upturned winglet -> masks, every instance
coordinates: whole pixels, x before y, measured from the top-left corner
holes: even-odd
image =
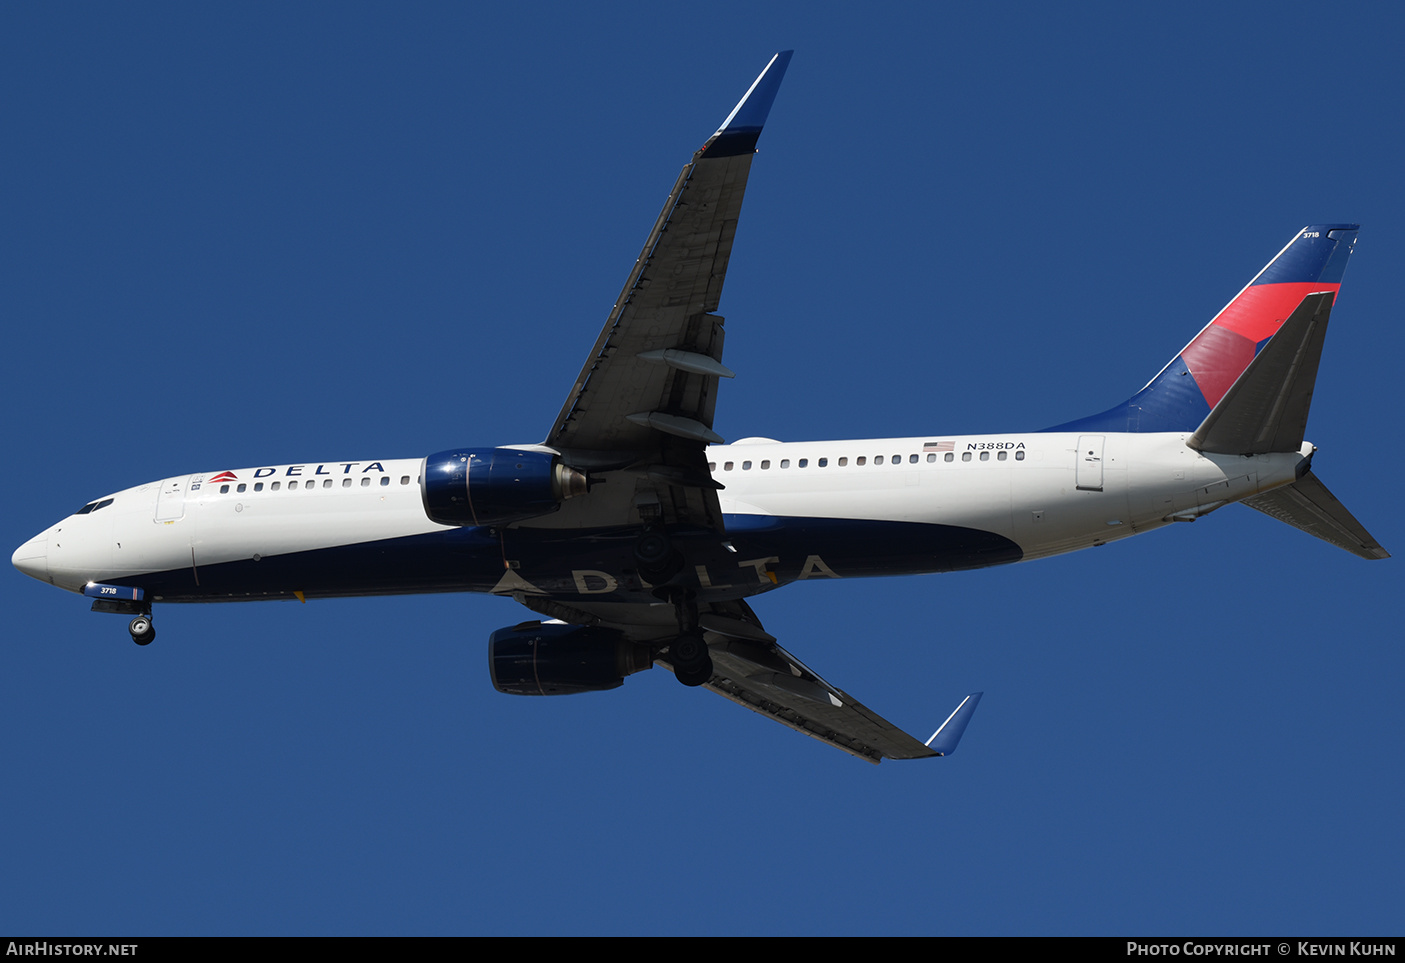
[[[704,146],[703,150],[708,157],[729,156],[753,152],[793,53],[793,49],[776,53],[739,102]]]
[[[954,752],[983,694],[982,692],[975,692],[966,697],[925,744],[939,756],[944,756]]]

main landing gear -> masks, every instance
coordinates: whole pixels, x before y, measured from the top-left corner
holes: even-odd
[[[681,635],[670,644],[669,657],[674,667],[675,675],[678,681],[687,686],[693,687],[700,686],[710,681],[713,674],[713,666],[708,647],[700,631],[694,631]]]
[[[634,554],[639,574],[652,585],[662,586],[682,569],[684,562],[682,554],[675,549],[665,529],[658,524],[650,524],[644,528],[635,545]]]
[[[698,624],[698,612],[696,601],[679,588],[670,594],[670,599],[674,604],[679,624],[680,633],[669,645],[668,658],[674,669],[675,676],[682,684],[692,687],[700,686],[711,680],[713,673],[713,665],[707,643]]]
[[[683,555],[673,544],[665,527],[655,520],[645,525],[634,547],[635,562],[640,576],[652,585],[660,587],[655,590],[656,596],[673,603],[679,627],[679,635],[669,644],[667,657],[679,682],[690,687],[706,684],[713,676],[713,666],[707,643],[698,624],[698,610],[694,594],[681,587],[665,584],[681,571],[685,563]]]
[[[129,631],[133,641],[139,645],[146,645],[153,641],[156,633],[150,615],[138,615],[129,624]]]

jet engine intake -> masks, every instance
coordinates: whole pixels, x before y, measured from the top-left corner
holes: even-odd
[[[561,623],[532,621],[495,631],[489,639],[489,667],[494,687],[502,693],[528,695],[557,695],[613,689],[622,685],[624,676],[650,668],[652,661],[649,645],[632,642],[616,630],[595,626],[581,626]]]
[[[546,514],[556,510],[565,499],[584,493],[588,487],[584,473],[562,464],[559,456],[549,452],[503,448],[471,449],[465,448],[436,453],[425,458],[421,474],[423,504],[430,520],[449,525],[487,525],[504,524]]]

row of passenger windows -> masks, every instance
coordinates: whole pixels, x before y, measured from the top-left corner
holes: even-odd
[[[977,453],[969,451],[961,453],[961,462],[973,461],[973,454],[977,454],[980,461],[991,461],[992,451],[984,450]],[[997,461],[1008,461],[1011,454],[1007,449],[994,452]],[[904,464],[903,454],[891,455],[890,463],[896,466]],[[828,466],[830,460],[826,457],[816,458],[816,467],[823,468]],[[1013,452],[1014,461],[1025,461],[1025,451],[1021,449]],[[836,466],[845,468],[849,463],[849,457],[843,456],[836,459]],[[907,464],[918,464],[921,460],[919,454],[908,454]],[[945,452],[941,461],[948,463],[955,462],[954,452]],[[760,470],[768,470],[773,466],[770,459],[759,461]],[[809,458],[801,458],[796,461],[796,468],[806,468],[809,464]],[[721,468],[725,471],[733,471],[737,464],[733,461],[726,461]],[[864,466],[868,460],[866,456],[857,456],[854,460],[855,466]],[[937,453],[926,453],[926,462],[935,464],[938,460]],[[879,455],[872,458],[873,465],[885,465],[885,456]],[[751,470],[754,462],[747,460],[741,462],[740,470]],[[791,459],[779,460],[779,469],[791,468]],[[717,462],[709,462],[709,471],[717,471]]]
[[[310,479],[305,481],[302,489],[310,491],[317,487],[315,480]],[[245,493],[249,486],[247,483],[238,483],[233,489],[238,493]],[[287,482],[288,491],[298,490],[299,482],[296,478]],[[380,477],[379,486],[384,487],[391,485],[391,477],[384,475]],[[251,489],[255,492],[262,492],[265,487],[265,482],[254,482]],[[367,488],[371,487],[372,479],[364,475],[361,479],[360,487]],[[269,484],[269,491],[279,491],[282,481],[274,481]],[[343,478],[341,488],[352,488],[353,478]],[[333,479],[322,480],[322,489],[333,488]],[[232,485],[222,484],[219,490],[220,494],[230,493]],[[400,477],[399,485],[406,486],[410,484],[410,475]]]

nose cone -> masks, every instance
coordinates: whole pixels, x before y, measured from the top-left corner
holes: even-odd
[[[29,540],[19,547],[12,555],[12,564],[22,573],[42,581],[49,581],[47,532]]]

